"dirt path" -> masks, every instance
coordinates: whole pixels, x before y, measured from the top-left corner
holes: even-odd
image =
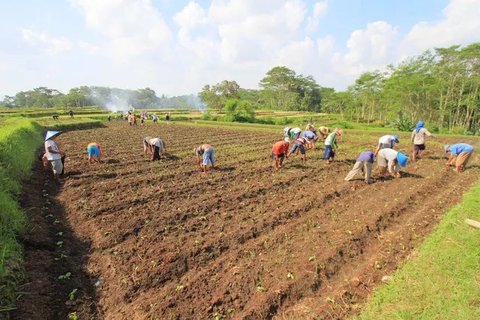
[[[23,236],[25,267],[26,276],[25,283],[21,288],[23,294],[18,303],[16,311],[12,313],[12,318],[20,320],[33,319],[41,320],[50,319],[68,319],[68,315],[75,312],[80,319],[96,319],[101,318],[101,313],[97,312],[97,299],[92,280],[83,269],[87,262],[90,244],[75,237],[71,228],[67,222],[64,208],[57,200],[59,186],[55,184],[43,168],[42,164],[38,161],[35,165],[32,178],[24,184],[21,205],[27,213],[27,226]]]
[[[454,139],[441,139],[429,144],[430,155],[419,162],[408,166],[408,171],[402,179],[378,179],[371,185],[364,184],[361,179],[348,183],[343,180],[359,150],[376,142],[376,135],[349,133],[341,143],[346,146],[338,161],[329,166],[320,160],[321,152],[309,153],[307,166],[303,167],[298,156],[288,159],[280,172],[272,172],[268,149],[277,137],[269,133],[230,129],[164,125],[130,128],[119,122],[100,129],[76,131],[59,136],[69,157],[67,164],[71,171],[58,195],[50,197],[57,205],[62,228],[70,235],[65,247],[71,250],[72,263],[54,273],[62,274],[82,265],[87,275],[77,271],[71,273],[81,274],[79,287],[85,287],[84,296],[65,310],[105,319],[307,319],[339,319],[356,313],[377,285],[401,263],[433,228],[441,217],[480,177],[477,155],[473,158],[471,168],[461,175],[445,169],[441,145]],[[194,146],[208,141],[215,146],[220,168],[204,176],[194,167],[191,152]],[[142,156],[142,136],[161,136],[166,142],[169,156],[153,164]],[[105,163],[87,165],[82,147],[93,141],[101,143],[105,153]],[[50,248],[45,253],[53,258],[56,240],[54,228],[49,234]],[[59,304],[61,299],[39,300],[40,307]],[[57,288],[64,283],[52,278],[53,291],[70,290]],[[96,293],[89,291],[97,280]],[[478,146],[478,140],[471,139],[470,143]],[[53,276],[46,270],[45,279]],[[47,270],[54,264],[50,261]]]

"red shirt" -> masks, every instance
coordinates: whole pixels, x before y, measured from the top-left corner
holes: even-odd
[[[272,148],[272,152],[276,155],[279,155],[284,153],[288,150],[289,144],[284,141],[279,141],[274,144]]]

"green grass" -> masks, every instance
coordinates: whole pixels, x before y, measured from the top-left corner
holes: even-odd
[[[480,230],[470,227],[464,222],[465,218],[480,220],[480,183],[464,195],[462,202],[446,214],[437,228],[420,247],[415,257],[408,261],[394,274],[393,281],[376,292],[361,314],[357,319],[458,319],[467,320],[480,319]]]
[[[88,116],[80,117],[82,116],[77,116],[73,118],[67,117],[61,117],[57,120],[54,120],[50,117],[44,117],[36,119],[36,122],[41,126],[49,130],[59,130],[78,129],[87,127],[100,126],[105,120],[106,122],[107,115],[100,115],[96,114],[93,118]]]
[[[42,129],[31,120],[15,118],[2,121],[2,126],[0,130],[0,311],[14,308],[18,290],[17,286],[22,277],[22,252],[21,247],[17,240],[18,233],[22,230],[25,220],[25,215],[21,210],[16,200],[21,189],[21,181],[29,177],[34,159],[34,152],[42,142]]]

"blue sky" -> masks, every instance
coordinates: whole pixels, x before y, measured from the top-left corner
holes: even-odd
[[[285,65],[300,74],[312,75],[320,85],[344,90],[363,72],[383,68],[388,64],[395,64],[409,56],[421,54],[426,49],[480,41],[480,0],[406,0],[402,1],[374,0],[327,0],[317,1],[295,0],[222,0],[205,1],[152,0],[25,0],[23,1],[0,1],[0,97],[43,85],[64,92],[73,87],[83,85],[98,85],[133,89],[150,87],[160,94],[173,95],[199,92],[205,84],[213,84],[226,79],[235,80],[244,88],[257,88],[258,83],[268,70],[277,65]]]

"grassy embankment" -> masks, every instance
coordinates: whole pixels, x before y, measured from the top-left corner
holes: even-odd
[[[18,285],[21,281],[23,276],[22,249],[21,245],[18,241],[18,236],[21,232],[25,223],[26,215],[21,209],[18,203],[18,197],[21,191],[21,183],[31,175],[31,168],[35,155],[35,151],[42,145],[44,130],[68,130],[101,125],[102,120],[93,118],[88,115],[73,118],[65,117],[53,121],[50,117],[30,118],[17,115],[18,116],[0,117],[0,312],[4,312],[15,308],[15,303],[19,292]]]
[[[467,218],[480,220],[480,183],[465,194],[461,203],[447,213],[433,233],[429,236],[416,252],[413,258],[405,263],[394,275],[392,281],[376,292],[361,314],[357,319],[458,319],[467,320],[480,319],[480,230],[470,227],[463,221]]]
[[[29,177],[34,159],[34,152],[42,142],[42,129],[30,119],[14,119],[0,120],[0,226],[0,311],[7,311],[14,308],[18,290],[17,286],[22,276],[22,246],[18,243],[17,236],[24,226],[25,214],[19,207],[17,200],[21,190],[21,181]]]

